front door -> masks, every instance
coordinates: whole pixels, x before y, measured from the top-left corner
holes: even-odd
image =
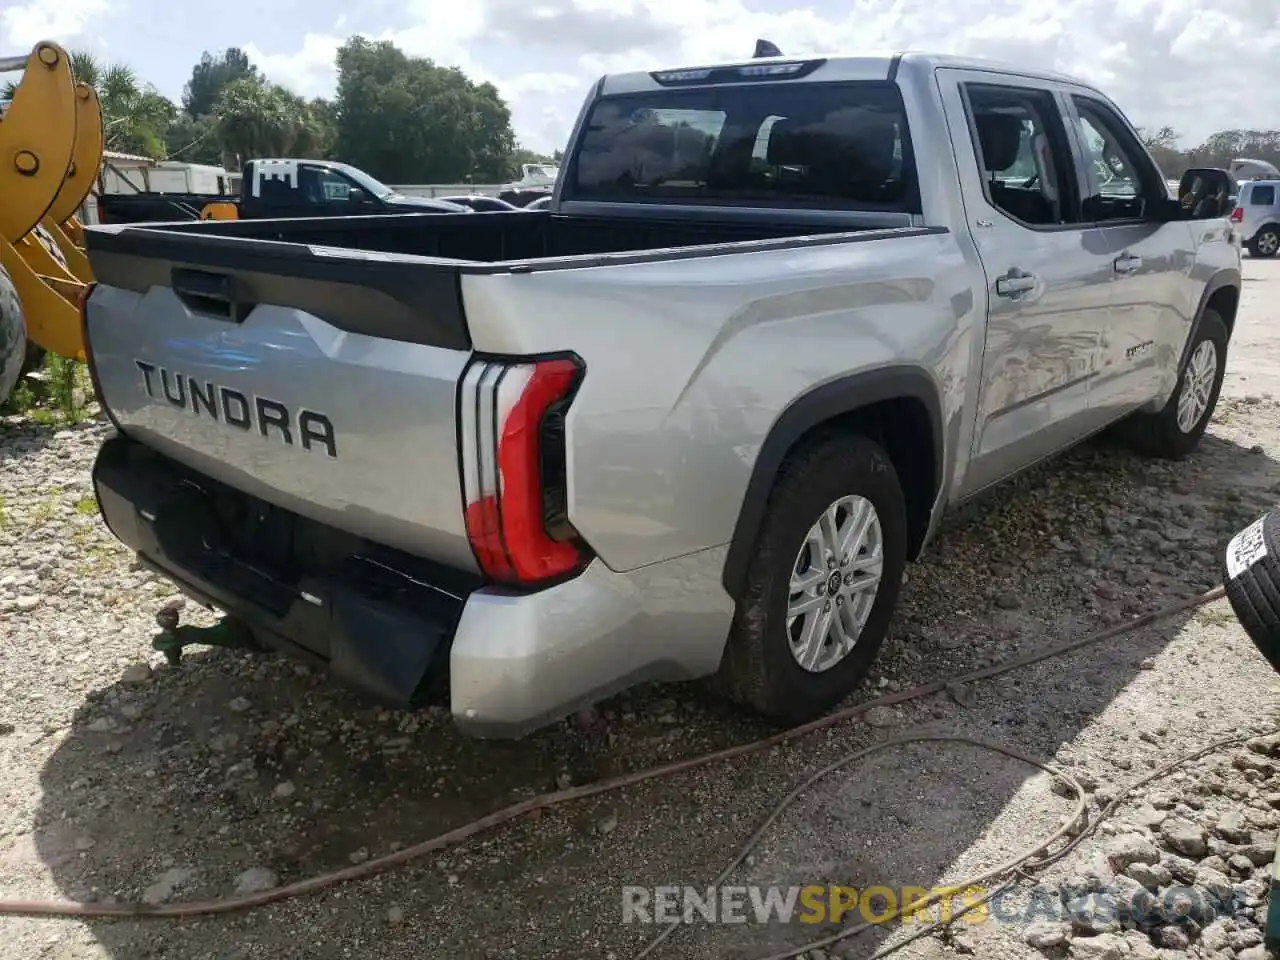
[[[1099,344],[1108,311],[1112,266],[1106,241],[1099,228],[1081,218],[1081,189],[1060,95],[1051,84],[979,71],[938,70],[944,105],[959,162],[966,217],[986,275],[989,316],[982,362],[970,467],[961,484],[962,495],[970,494],[1060,449],[1093,430],[1096,420],[1090,409],[1090,390],[1098,369]]]
[[[1069,96],[1081,164],[1089,185],[1083,210],[1105,236],[1115,282],[1111,285],[1112,307],[1101,340],[1100,367],[1094,386],[1092,404],[1106,419],[1115,419],[1155,398],[1167,397],[1174,387],[1181,355],[1199,300],[1190,275],[1196,259],[1196,247],[1206,230],[1218,236],[1207,241],[1228,243],[1226,220],[1161,222],[1145,214],[1147,207],[1168,198],[1168,189],[1161,174],[1133,132],[1113,107],[1090,93],[1072,92]]]

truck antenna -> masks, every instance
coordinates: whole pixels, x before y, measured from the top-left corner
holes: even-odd
[[[781,50],[774,44],[767,40],[761,39],[757,39],[753,55],[753,58],[774,57],[783,56]]]

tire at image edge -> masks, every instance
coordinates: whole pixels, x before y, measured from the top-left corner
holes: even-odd
[[[1280,673],[1280,512],[1272,511],[1237,532],[1224,551],[1221,573],[1227,598],[1238,621],[1256,647],[1276,671]],[[1252,536],[1256,527],[1259,537]]]
[[[5,403],[25,370],[29,353],[24,314],[15,288],[7,272],[0,266],[0,404]]]
[[[905,499],[892,461],[879,445],[863,436],[838,435],[810,444],[789,459],[771,493],[748,572],[746,592],[739,603],[715,686],[736,702],[785,723],[802,723],[822,715],[854,691],[872,665],[886,636],[896,604],[906,561],[907,527]],[[843,660],[819,674],[806,671],[795,660],[787,637],[786,612],[791,574],[807,533],[828,506],[850,494],[867,498],[877,511],[883,538],[883,567],[875,600],[855,647]]]

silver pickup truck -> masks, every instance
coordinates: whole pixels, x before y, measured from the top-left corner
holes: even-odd
[[[1216,404],[1241,288],[1240,250],[1227,221],[1232,182],[1225,170],[1190,170],[1176,198],[1123,113],[1099,91],[1074,79],[947,57],[908,54],[890,57],[772,58],[603,77],[594,87],[576,124],[549,209],[532,212],[141,225],[89,229],[86,247],[98,284],[85,303],[85,331],[96,389],[118,432],[102,446],[93,474],[103,517],[116,536],[192,596],[234,616],[265,644],[323,661],[339,679],[400,704],[445,692],[457,724],[475,736],[517,736],[641,681],[707,678],[745,704],[787,723],[827,711],[855,688],[886,638],[906,561],[920,556],[948,507],[1111,426],[1148,454],[1177,459],[1195,448]]]

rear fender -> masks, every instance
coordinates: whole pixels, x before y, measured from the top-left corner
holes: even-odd
[[[745,589],[748,568],[766,511],[769,496],[789,454],[805,437],[824,424],[884,401],[899,399],[919,400],[928,412],[931,429],[933,475],[929,480],[932,492],[931,502],[936,503],[945,466],[945,446],[941,397],[932,375],[922,368],[909,365],[894,365],[847,376],[817,387],[802,395],[784,410],[771,429],[758,453],[734,531],[723,573],[723,583],[730,596],[741,597]],[[912,543],[912,553],[918,553],[923,542]],[[927,519],[919,528],[925,532],[931,527]]]

